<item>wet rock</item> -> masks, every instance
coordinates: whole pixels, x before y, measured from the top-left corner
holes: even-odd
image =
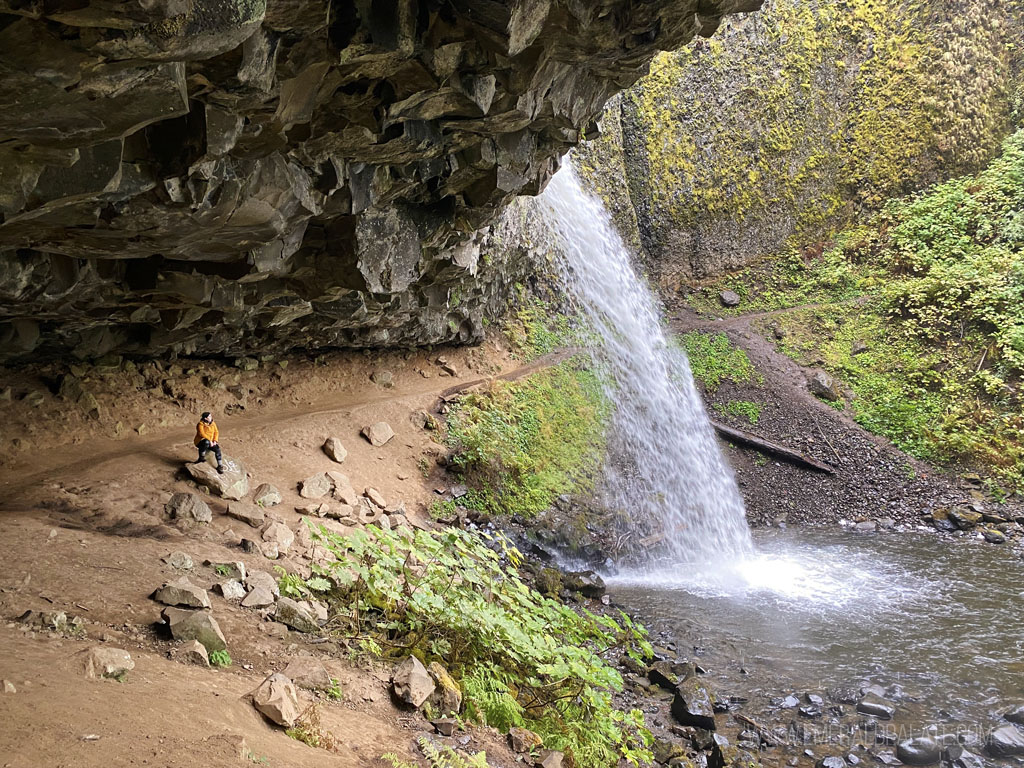
[[[679,684],[686,679],[696,674],[692,663],[663,661],[654,662],[645,672],[651,683],[667,690],[674,692]]]
[[[982,515],[965,507],[954,507],[948,511],[948,519],[954,523],[960,530],[968,531],[976,527],[982,519]]]
[[[1004,544],[1007,540],[1007,536],[1003,532],[993,528],[983,528],[981,532],[985,540],[990,543],[997,544]]]
[[[275,598],[274,594],[269,589],[259,586],[252,589],[241,601],[241,606],[248,608],[261,608],[273,605]]]
[[[741,297],[736,293],[729,290],[719,292],[719,299],[722,305],[726,307],[737,307],[741,302]]]
[[[162,616],[175,640],[198,640],[208,651],[227,650],[226,640],[218,624],[211,614],[203,610],[195,611],[171,607],[163,609]]]
[[[194,640],[187,643],[180,648],[177,655],[186,663],[206,667],[210,666],[209,656],[207,650],[200,642]]]
[[[833,402],[841,400],[841,393],[839,387],[834,378],[825,372],[820,370],[813,373],[807,382],[808,389],[814,396]]]
[[[535,733],[525,728],[516,726],[509,729],[508,738],[509,745],[513,752],[520,754],[527,753],[543,745],[543,740]]]
[[[187,464],[186,469],[189,475],[198,483],[206,487],[213,493],[225,499],[239,501],[249,493],[249,483],[245,466],[238,460],[224,456],[224,473],[218,473],[214,467],[205,462],[198,464]]]
[[[386,422],[380,421],[362,428],[361,433],[374,447],[383,446],[393,438],[395,434],[390,425]]]
[[[435,689],[428,700],[436,711],[444,715],[457,715],[461,712],[463,699],[462,690],[454,679],[442,665],[435,661],[430,663],[427,667],[427,671],[435,684]]]
[[[818,760],[815,764],[815,768],[847,768],[847,762],[842,756],[827,756]]]
[[[891,702],[885,699],[873,692],[869,692],[857,703],[856,710],[858,713],[872,716],[886,720],[892,719],[897,707]]]
[[[95,646],[80,653],[85,676],[90,679],[111,678],[117,679],[121,678],[134,668],[135,664],[128,652],[122,649],[106,646]]]
[[[992,729],[987,735],[985,742],[985,750],[990,756],[998,758],[1018,756],[1024,755],[1024,734],[1015,725],[1009,724]]]
[[[803,717],[811,719],[821,717],[822,713],[822,709],[820,706],[810,705],[806,705],[798,708],[798,714]]]
[[[392,684],[395,695],[402,701],[418,709],[424,704],[435,691],[435,682],[419,660],[413,656],[409,656],[396,667],[392,676]]]
[[[299,494],[302,498],[311,499],[319,499],[331,492],[333,485],[331,478],[325,473],[318,473],[299,483]]]
[[[281,726],[289,728],[296,724],[301,712],[297,692],[292,681],[282,673],[274,673],[267,677],[252,694],[252,699],[254,707],[269,720]]]
[[[876,521],[866,520],[855,524],[854,529],[857,532],[864,533],[875,532],[878,527]]]
[[[268,508],[276,505],[282,503],[282,497],[280,492],[274,485],[267,483],[262,483],[255,489],[253,497],[253,503],[261,507]]]
[[[248,525],[255,528],[261,527],[265,521],[265,513],[261,507],[243,502],[233,502],[228,505],[227,511],[227,515]]]
[[[277,603],[274,615],[275,620],[297,631],[307,633],[315,633],[319,631],[319,625],[310,610],[296,601],[286,597],[280,597]]]
[[[1024,725],[1024,703],[1012,707],[1003,714],[1004,719],[1016,724]]]
[[[714,699],[710,691],[695,678],[690,678],[680,683],[676,690],[676,694],[671,705],[671,714],[680,725],[700,728],[711,731],[716,730],[716,723],[714,717]]]
[[[933,739],[926,737],[918,737],[901,741],[897,747],[897,757],[904,763],[910,765],[930,765],[939,762],[941,749],[939,744]]]
[[[656,763],[666,765],[674,758],[684,756],[687,752],[685,747],[681,744],[663,739],[655,739],[654,743],[651,748]]]
[[[214,590],[220,594],[225,600],[234,601],[240,601],[246,596],[245,587],[237,580],[231,579],[226,581],[218,583],[214,585]]]
[[[179,579],[165,584],[152,595],[152,599],[169,606],[178,606],[198,608],[210,608],[210,602],[206,590],[194,585],[189,581],[187,576],[183,576]]]
[[[332,689],[334,683],[329,673],[322,663],[312,657],[305,656],[295,658],[290,661],[282,673],[300,687],[308,690],[321,691],[327,691]]]
[[[347,456],[348,452],[345,448],[340,438],[332,436],[327,438],[322,447],[323,452],[332,460],[338,463],[343,463]]]
[[[199,497],[191,493],[175,493],[165,505],[164,511],[171,519],[186,520],[202,523],[210,523],[212,519],[212,512],[207,504]]]
[[[957,756],[944,756],[944,762],[948,763],[951,768],[986,768],[986,762],[979,755],[964,749],[959,749]]]
[[[593,571],[589,571],[569,572],[564,574],[563,581],[563,586],[572,592],[577,592],[586,597],[593,598],[598,598],[605,593],[606,587],[600,576]]]

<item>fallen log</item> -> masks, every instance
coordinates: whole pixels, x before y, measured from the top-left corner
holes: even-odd
[[[711,424],[719,435],[725,439],[737,445],[754,448],[763,452],[771,454],[800,466],[830,474],[835,474],[835,470],[831,466],[779,444],[761,438],[751,433],[732,428],[711,419]]]

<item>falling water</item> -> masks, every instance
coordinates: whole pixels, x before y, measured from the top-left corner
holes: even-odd
[[[668,564],[732,560],[753,550],[742,501],[731,471],[721,453],[697,391],[685,353],[666,339],[659,307],[653,295],[632,268],[626,249],[601,202],[582,188],[573,168],[567,162],[552,180],[540,200],[560,238],[560,268],[567,287],[604,343],[595,353],[609,375],[608,392],[616,405],[606,480],[607,502],[630,513],[634,519],[661,520],[664,536],[659,547]]]

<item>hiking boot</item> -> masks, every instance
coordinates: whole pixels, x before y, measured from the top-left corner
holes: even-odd
[[[225,471],[225,469],[223,465],[218,465],[216,469],[216,470],[219,474],[223,474]]]

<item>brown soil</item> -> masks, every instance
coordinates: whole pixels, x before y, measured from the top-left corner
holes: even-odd
[[[376,486],[389,502],[403,499],[412,514],[424,518],[440,473],[436,463],[421,465],[420,458],[444,452],[415,420],[417,411],[435,408],[442,390],[514,368],[519,364],[498,341],[481,348],[441,351],[458,375],[444,375],[436,353],[340,354],[314,361],[295,358],[284,369],[273,363],[247,373],[210,361],[180,361],[181,371],[164,369],[158,377],[172,378],[173,398],[159,380],[151,387],[130,371],[103,375],[80,370],[102,409],[99,421],[50,392],[62,372],[54,366],[8,374],[0,383],[14,394],[2,413],[5,423],[0,481],[0,515],[4,530],[0,588],[0,678],[11,682],[18,692],[0,695],[0,765],[21,768],[41,766],[202,765],[385,766],[378,758],[388,751],[415,763],[415,739],[431,728],[421,715],[395,706],[388,691],[388,668],[369,669],[348,663],[341,647],[293,631],[280,636],[281,625],[212,594],[213,612],[228,639],[233,666],[227,670],[203,669],[173,660],[177,646],[156,630],[161,607],[148,596],[165,581],[180,575],[161,560],[176,549],[187,552],[197,564],[190,579],[208,589],[218,578],[202,561],[243,561],[250,570],[299,567],[298,561],[271,561],[241,551],[241,537],[259,538],[258,532],[224,515],[226,503],[212,497],[213,523],[181,531],[164,515],[163,506],[173,492],[197,490],[181,469],[193,457],[194,424],[201,409],[214,411],[226,454],[245,463],[252,485],[270,481],[285,499],[267,512],[296,529],[300,524],[298,480],[334,468],[348,475],[357,491]],[[340,743],[336,754],[303,745],[262,719],[244,698],[268,674],[302,653],[322,658],[342,684],[342,701],[320,700],[321,723]],[[74,654],[98,642],[129,650],[137,665],[124,682],[86,680]],[[31,629],[16,618],[28,610],[65,611],[84,620],[84,634],[71,638]],[[501,739],[491,729],[473,729],[464,748],[507,758]],[[363,425],[382,420],[390,422],[397,436],[383,447],[373,447],[358,434]],[[330,434],[340,437],[350,453],[342,465],[330,461],[320,448]],[[238,381],[245,397],[207,386],[211,379]],[[370,381],[372,371],[391,371],[394,385],[386,390]],[[30,392],[43,392],[43,402],[33,406]],[[123,426],[146,424],[142,434]]]

